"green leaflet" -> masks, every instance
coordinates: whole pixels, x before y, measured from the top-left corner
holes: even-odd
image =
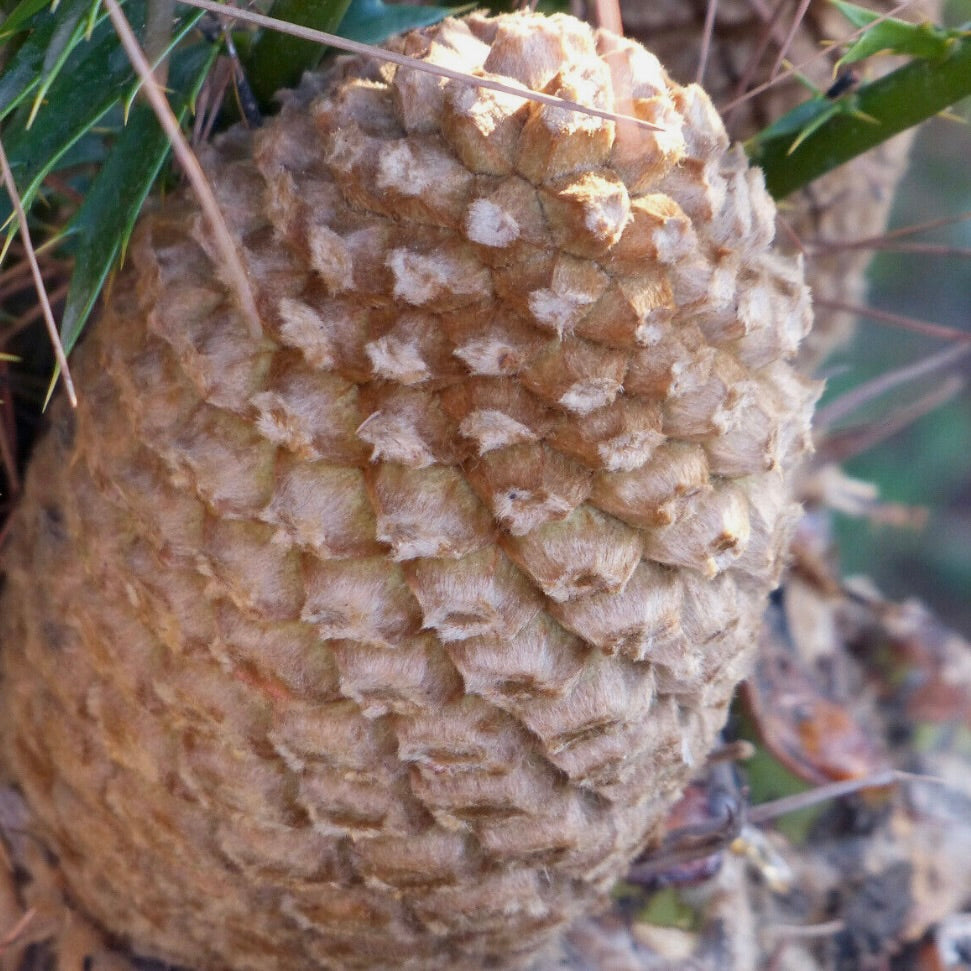
[[[0,118],[4,117],[44,84],[49,87],[63,67],[84,31],[81,21],[91,9],[91,0],[63,0],[57,15],[45,10],[39,13],[25,25],[31,31],[13,55],[0,78]],[[0,37],[9,43],[14,30],[8,27],[13,15],[2,26]]]
[[[92,0],[62,0],[54,14],[45,5],[20,23],[30,33],[11,57],[0,79],[0,116],[7,119],[3,132],[4,145],[25,207],[29,209],[51,172],[90,162],[103,163],[90,186],[82,169],[74,187],[87,196],[62,238],[77,257],[62,328],[66,348],[75,343],[106,276],[126,245],[134,222],[168,152],[168,143],[149,108],[139,102],[129,110],[139,84],[106,16],[92,22]],[[190,9],[177,21],[170,44],[173,111],[184,118],[218,51],[217,45],[193,45],[177,50],[203,14]],[[146,13],[145,0],[128,0],[124,8],[136,31],[143,29]],[[0,219],[7,220],[13,209],[5,194],[0,195]],[[122,124],[126,111],[130,124]]]
[[[880,14],[843,0],[829,0],[854,27],[867,29],[847,50],[838,62],[837,67],[857,62],[873,55],[884,52],[932,60],[940,60],[947,57],[954,45],[968,31],[947,29],[930,23],[913,24],[893,17],[881,18]]]
[[[56,168],[75,143],[96,126],[130,86],[134,77],[126,56],[116,41],[110,23],[104,18],[95,28],[87,41],[75,34],[73,46],[66,57],[59,57],[60,67],[56,76],[48,85],[46,102],[36,114],[22,95],[17,100],[19,105],[3,129],[4,144],[25,208],[29,208],[44,178]],[[127,5],[128,14],[138,28],[144,24],[144,2]],[[8,69],[16,70],[23,47]]]
[[[57,168],[62,159],[81,138],[93,129],[125,92],[133,76],[125,54],[115,40],[109,24],[103,21],[95,30],[90,40],[77,43],[48,90],[47,104],[34,117],[30,105],[23,99],[3,129],[4,145],[25,209],[29,209],[44,179]],[[1,215],[6,218],[11,210],[8,200]]]
[[[61,336],[66,352],[72,348],[80,334],[107,276],[126,246],[139,212],[169,152],[169,143],[150,106],[139,102],[131,109],[127,122],[68,229],[75,255],[75,264],[61,324]],[[180,121],[184,119],[218,52],[216,45],[198,44],[176,52],[170,61],[170,105]]]
[[[455,8],[400,5],[390,6],[381,0],[353,0],[340,26],[341,36],[364,43],[381,44],[396,34],[431,25],[449,16],[459,16],[473,9],[477,4],[471,3]]]
[[[92,9],[90,0],[62,0],[55,15],[44,9],[25,25],[31,33],[11,58],[0,79],[0,118],[6,118],[2,138],[25,208],[30,206],[46,176],[71,160],[73,149],[110,117],[111,109],[120,103],[127,105],[137,88],[136,78],[106,16],[99,19],[86,40],[84,20]],[[169,50],[181,43],[203,14],[191,9],[176,25]],[[145,24],[146,0],[129,0],[125,10],[137,31]],[[11,212],[9,202],[0,204],[0,217],[6,219]],[[44,75],[44,64],[51,69]],[[27,103],[32,94],[35,104]]]
[[[28,21],[45,8],[51,5],[51,0],[22,0],[9,14],[0,25],[0,41],[5,41],[11,36],[22,30],[28,25]]]
[[[798,105],[775,122],[765,128],[748,143],[749,155],[760,145],[788,139],[792,140],[786,151],[787,156],[792,155],[804,141],[812,136],[834,118],[841,114],[855,115],[872,124],[877,124],[876,120],[861,113],[857,106],[855,93],[851,93],[834,100],[828,98],[820,91],[814,97]]]
[[[248,79],[259,103],[264,107],[271,106],[273,96],[279,89],[296,86],[304,72],[316,66],[325,50],[321,45],[277,31],[263,30],[244,62]],[[336,33],[351,0],[275,0],[268,16],[328,33]]]
[[[95,3],[86,10],[77,6],[57,16],[57,23],[44,56],[42,68],[43,74],[34,97],[28,127],[32,122],[40,108],[48,91],[55,82],[72,52],[83,38],[92,31],[99,5]]]

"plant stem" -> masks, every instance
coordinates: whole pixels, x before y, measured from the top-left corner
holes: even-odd
[[[839,112],[791,151],[794,137],[791,131],[765,140],[754,139],[750,151],[751,161],[765,170],[767,188],[775,199],[781,199],[829,171],[872,148],[900,132],[930,118],[971,94],[971,36],[956,41],[948,57],[942,60],[919,59],[860,89],[855,96],[858,113]]]

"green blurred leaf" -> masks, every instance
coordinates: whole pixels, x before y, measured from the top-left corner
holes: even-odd
[[[636,915],[636,921],[657,926],[678,928],[684,931],[698,931],[702,923],[702,917],[698,910],[689,904],[680,890],[674,887],[668,887],[655,892],[646,899]]]
[[[169,143],[151,108],[139,102],[132,109],[126,124],[68,229],[77,256],[61,325],[61,336],[66,352],[72,348],[80,334],[107,276],[126,246],[139,212],[169,152]],[[170,104],[180,121],[185,118],[218,52],[216,45],[201,44],[177,52],[171,59],[169,72]]]
[[[244,62],[248,79],[259,103],[264,107],[271,106],[273,96],[279,89],[296,86],[305,71],[316,67],[325,50],[324,46],[277,31],[263,30]],[[269,16],[291,23],[329,33],[336,33],[351,0],[274,0]]]
[[[937,60],[945,58],[963,32],[939,27],[928,22],[914,24],[892,17],[881,18],[880,14],[844,0],[829,0],[856,28],[868,28],[849,48],[837,63],[837,66],[854,63],[876,54],[886,52],[907,56]]]
[[[340,24],[340,36],[363,43],[379,45],[398,33],[431,25],[449,16],[458,16],[473,9],[477,4],[471,3],[456,8],[404,5],[389,5],[381,0],[352,0],[349,9]]]
[[[15,51],[0,77],[0,118],[4,117],[40,87],[46,76],[50,78],[50,63],[54,61],[58,72],[71,52],[72,46],[77,47],[77,38],[74,30],[91,6],[91,0],[63,0],[57,14],[44,10],[25,24],[31,31],[21,46]],[[56,64],[57,58],[61,58],[61,64]],[[9,37],[8,32],[0,36]]]
[[[104,123],[117,118],[111,110],[130,101],[139,84],[108,19],[104,18],[97,25],[90,39],[76,45],[59,75],[48,91],[47,103],[31,124],[29,106],[20,98],[20,105],[9,119],[3,133],[5,149],[25,207],[29,208],[45,179],[50,173],[71,162],[78,146]],[[177,47],[204,14],[191,10],[180,18],[173,32],[170,49]],[[125,7],[136,31],[144,28],[147,4],[142,0],[129,0]],[[8,199],[0,207],[0,219],[6,219],[11,210]],[[112,126],[104,125],[109,133]],[[91,153],[90,144],[85,151]]]
[[[767,141],[786,138],[792,139],[785,154],[790,155],[805,141],[821,129],[831,120],[841,113],[857,113],[855,98],[852,93],[834,101],[820,93],[813,98],[799,105],[758,134],[757,139]],[[866,116],[858,115],[869,123],[876,124],[875,120]]]
[[[134,79],[126,54],[118,43],[110,24],[106,21],[97,27],[91,39],[78,45],[61,73],[48,92],[49,108],[40,112],[29,128],[30,116],[26,104],[21,105],[4,130],[4,142],[11,168],[26,209],[30,205],[44,178],[57,167],[62,157],[76,142],[94,127],[123,95]],[[145,3],[129,4],[128,15],[139,27],[144,24]]]
[[[51,0],[22,0],[10,13],[0,25],[0,40],[4,40],[24,29],[28,21],[46,7],[51,6]],[[49,11],[53,17],[53,10]]]
[[[62,0],[55,13],[43,8],[21,22],[30,32],[0,78],[0,112],[8,115],[3,137],[14,176],[26,208],[34,201],[45,178],[56,170],[89,162],[101,163],[93,179],[83,168],[74,173],[77,188],[85,198],[61,238],[76,257],[62,325],[62,336],[67,349],[75,343],[110,270],[124,249],[140,210],[168,154],[170,145],[148,104],[133,101],[140,84],[106,16],[91,23],[92,0]],[[170,104],[180,121],[187,114],[220,48],[212,44],[184,45],[185,39],[204,14],[190,9],[177,20],[167,52],[171,54],[169,73]],[[145,0],[128,0],[125,11],[137,34],[144,30],[148,10]],[[40,83],[49,84],[43,104],[32,124],[28,95],[41,94]],[[0,208],[0,219],[9,213],[9,199]]]
[[[28,123],[28,127],[39,110],[48,92],[57,79],[70,56],[85,36],[88,28],[92,6],[89,2],[87,10],[77,4],[65,11],[58,10],[57,24],[45,52],[42,67],[43,73],[36,91],[33,95],[33,106]]]

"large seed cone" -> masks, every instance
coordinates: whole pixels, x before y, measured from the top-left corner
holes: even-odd
[[[190,199],[172,199],[142,223],[102,319],[76,358],[82,398],[75,418],[61,407],[36,458],[6,553],[0,741],[8,774],[24,789],[43,839],[58,853],[71,899],[137,948],[204,969],[515,967],[532,959],[559,926],[601,901],[710,746],[749,654],[766,593],[776,583],[794,516],[787,472],[806,447],[812,390],[786,365],[811,317],[799,266],[770,251],[775,209],[700,89],[672,85],[652,54],[566,17],[512,16],[449,22],[400,42],[405,52],[655,122],[657,132],[387,66],[352,61],[326,94],[308,84],[260,134],[232,133],[212,153],[207,166],[251,277],[263,333],[253,337]]]

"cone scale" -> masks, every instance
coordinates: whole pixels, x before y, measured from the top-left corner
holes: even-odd
[[[700,88],[675,86],[645,49],[565,16],[455,19],[398,41],[401,52],[654,123],[660,131],[549,106],[392,66],[353,60],[286,97],[282,114],[258,133],[231,131],[203,159],[252,283],[263,334],[252,336],[192,200],[176,196],[142,220],[100,320],[77,353],[78,412],[56,405],[4,553],[0,750],[5,774],[23,790],[40,836],[58,856],[70,898],[98,923],[143,953],[211,970],[527,967],[568,921],[599,906],[713,742],[736,683],[745,674],[765,596],[777,581],[797,509],[790,497],[790,470],[806,449],[813,389],[786,364],[810,324],[809,301],[799,265],[772,252],[774,207]]]

